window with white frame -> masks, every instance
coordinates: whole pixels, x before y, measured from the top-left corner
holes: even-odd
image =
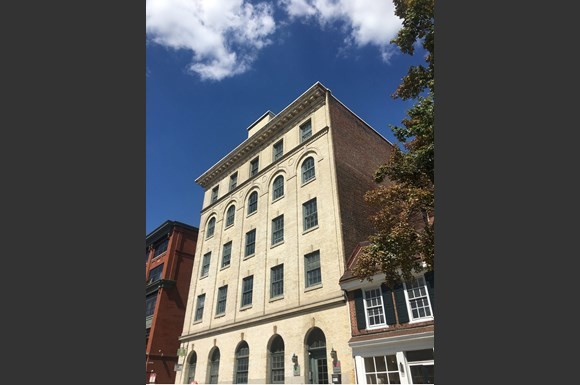
[[[307,122],[303,123],[300,127],[300,140],[301,144],[303,142],[312,136],[312,127],[311,122],[309,119]]]
[[[396,356],[395,354],[383,356],[364,357],[364,362],[367,384],[401,384]]]
[[[148,284],[154,283],[155,282],[161,279],[161,277],[163,269],[164,264],[160,264],[149,272],[149,277]]]
[[[226,215],[226,227],[234,224],[235,214],[235,207],[236,206],[232,205],[228,208]]]
[[[316,198],[314,198],[303,204],[303,230],[305,231],[318,225],[317,214],[317,202]]]
[[[227,285],[220,287],[218,290],[218,294],[216,310],[216,315],[226,314],[225,313],[226,308],[227,292],[228,286]]]
[[[433,317],[427,287],[423,276],[414,278],[411,282],[405,282],[405,294],[407,301],[410,315],[412,321],[426,319],[430,319]]]
[[[203,256],[201,273],[201,277],[203,277],[207,276],[209,271],[211,258],[211,252],[208,252]]]
[[[279,198],[283,196],[284,194],[284,180],[283,176],[279,175],[281,176],[276,177],[273,183],[273,190],[272,199],[274,200]]]
[[[278,244],[284,240],[284,215],[280,215],[272,220],[272,245]]]
[[[384,326],[386,326],[385,314],[384,313],[382,293],[380,287],[371,289],[363,290],[364,294],[364,303],[366,319],[367,324],[369,328]]]
[[[198,321],[202,319],[204,307],[205,299],[205,294],[202,294],[197,297],[197,302],[195,314],[194,321]]]
[[[434,353],[433,349],[421,349],[423,350],[407,351],[405,352],[405,356],[408,363],[413,384],[434,384]]]
[[[279,159],[283,156],[283,141],[281,138],[281,140],[274,144],[273,147],[273,160],[275,161]]]
[[[302,164],[301,168],[302,174],[302,182],[303,184],[312,179],[315,177],[315,166],[314,159],[311,157],[307,157]]]

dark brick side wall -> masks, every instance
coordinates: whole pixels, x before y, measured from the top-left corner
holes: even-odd
[[[182,333],[186,307],[197,239],[198,232],[178,227],[174,227],[167,253],[161,256],[164,260],[165,266],[162,278],[176,281],[175,286],[159,289],[158,301],[150,336],[149,360],[155,363],[147,365],[148,374],[153,369],[157,375],[155,383],[175,383],[175,375],[174,366],[177,362],[176,352],[179,346],[178,338]]]
[[[374,232],[374,228],[368,219],[372,212],[371,208],[364,202],[364,193],[378,186],[372,178],[378,167],[386,162],[392,151],[392,145],[330,95],[329,101],[330,121],[336,166],[339,202],[344,242],[344,256],[350,255],[358,243],[364,241]]]

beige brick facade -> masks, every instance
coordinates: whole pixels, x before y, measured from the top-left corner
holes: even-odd
[[[196,361],[194,379],[200,383],[210,383],[209,360],[216,347],[220,350],[218,383],[236,383],[236,368],[235,355],[241,340],[245,341],[249,347],[248,383],[272,383],[269,350],[273,337],[277,335],[284,341],[283,360],[285,383],[317,383],[326,376],[330,383],[333,372],[331,350],[336,350],[343,383],[354,383],[354,362],[348,342],[351,336],[348,305],[338,281],[344,272],[345,260],[345,232],[353,230],[357,236],[366,229],[362,224],[368,214],[362,209],[360,215],[351,209],[353,205],[340,202],[340,198],[349,200],[349,193],[370,186],[373,172],[380,163],[367,160],[378,155],[368,153],[369,147],[354,140],[350,149],[341,142],[339,155],[332,135],[340,135],[333,125],[330,105],[342,106],[321,83],[317,83],[277,115],[266,113],[248,129],[249,138],[196,180],[206,190],[201,214],[199,235],[181,343],[188,353],[180,358],[183,368],[176,376],[176,384],[191,381],[190,357],[195,351]],[[351,120],[378,144],[372,149],[381,148],[383,162],[390,150],[389,143],[343,106],[340,117],[341,124]],[[306,255],[319,254],[320,283],[307,282]],[[317,225],[305,230],[303,205],[316,199]],[[283,294],[272,297],[272,267],[283,265]],[[318,329],[323,332],[326,349],[310,350],[314,360],[308,358],[311,332]],[[337,182],[337,164],[343,167],[353,159],[352,169],[357,171],[343,184]],[[243,279],[252,276],[253,280],[251,305],[242,306]],[[283,240],[273,245],[273,219],[283,217]],[[303,164],[310,157],[314,165],[314,178],[303,182]],[[225,312],[216,315],[219,287],[226,287]],[[255,251],[246,256],[246,235],[255,229]],[[280,175],[283,179],[283,195],[273,198],[273,183]],[[231,243],[231,259],[229,265],[222,265],[224,245]],[[201,319],[195,320],[199,295],[206,295]],[[311,126],[311,137],[301,141],[301,126],[308,122]],[[255,191],[258,195],[256,212],[249,213],[249,198]],[[283,140],[283,155],[275,160],[273,146]],[[236,208],[233,224],[227,224],[227,214],[232,205]],[[250,163],[258,158],[258,172],[252,176]],[[230,190],[231,177],[237,173],[236,186]],[[204,256],[209,256],[209,268],[204,272]],[[325,376],[318,374],[324,364],[328,365]],[[298,358],[298,371],[294,370],[293,355]],[[213,233],[207,229],[210,222],[215,223]],[[360,204],[362,197],[351,198]],[[349,183],[358,183],[354,190]]]

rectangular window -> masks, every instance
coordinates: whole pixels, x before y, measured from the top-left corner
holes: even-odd
[[[320,252],[316,251],[305,255],[305,272],[306,280],[305,278],[306,287],[314,286],[315,285],[321,283]]]
[[[149,284],[153,283],[161,279],[161,277],[163,269],[163,264],[160,264],[160,265],[149,271],[149,277],[148,284]]]
[[[222,262],[221,266],[222,268],[230,265],[231,255],[232,243],[231,241],[223,245]]]
[[[410,370],[413,384],[434,384],[434,354],[433,349],[423,349],[425,350],[406,351],[405,354]]]
[[[247,306],[252,304],[253,281],[253,275],[243,279],[242,288],[242,301],[241,306]]]
[[[204,307],[205,299],[205,294],[202,294],[197,297],[197,303],[194,321],[202,320]]]
[[[273,298],[284,294],[283,285],[284,281],[283,264],[279,265],[271,268],[271,290],[270,297]]]
[[[281,215],[272,220],[272,245],[274,245],[283,241],[284,239],[284,217],[285,216]]]
[[[273,149],[273,160],[275,161],[279,159],[283,156],[283,140],[281,140],[274,144]]]
[[[317,226],[318,225],[317,214],[317,202],[316,197],[303,204],[303,227],[304,231]]]
[[[168,244],[169,239],[165,239],[156,245],[155,246],[154,258],[165,252],[167,250]]]
[[[227,291],[228,285],[221,287],[218,290],[218,294],[216,311],[216,315],[224,314],[226,309]]]
[[[201,277],[203,277],[207,276],[209,271],[211,258],[211,252],[207,252],[203,257],[201,275]]]
[[[235,189],[237,185],[237,181],[238,173],[236,172],[230,176],[230,180],[229,191],[231,191]]]
[[[364,358],[364,362],[367,384],[400,384],[399,371],[395,354],[383,356],[367,357]],[[424,382],[416,382],[420,384]]]
[[[154,293],[146,297],[146,317],[151,316],[154,314],[155,307],[157,298],[157,292]]]
[[[309,119],[308,121],[301,125],[300,128],[300,140],[301,144],[303,142],[312,136],[312,129],[311,122]]]
[[[432,318],[432,313],[424,278],[423,277],[419,277],[409,282],[405,283],[407,297],[411,314],[413,320],[428,318]]]
[[[213,203],[217,201],[218,197],[219,186],[215,186],[212,190],[211,197],[211,203]]]
[[[245,256],[253,255],[255,252],[255,240],[256,230],[254,229],[250,231],[246,233],[246,235]]]
[[[254,158],[250,163],[250,177],[251,177],[255,176],[258,172],[258,170],[259,158]]]
[[[379,287],[377,288],[368,290],[364,290],[364,306],[365,308],[367,325],[370,327],[386,326],[383,304],[382,297],[381,288]]]

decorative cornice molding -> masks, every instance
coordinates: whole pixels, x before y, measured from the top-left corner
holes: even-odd
[[[253,150],[259,147],[272,138],[274,134],[281,131],[280,128],[284,126],[289,126],[299,116],[320,102],[325,103],[325,94],[330,91],[320,83],[317,82],[293,102],[289,105],[252,136],[247,139],[208,170],[196,179],[195,182],[206,189],[213,184],[225,170],[231,169],[235,164],[240,163],[246,160]]]

